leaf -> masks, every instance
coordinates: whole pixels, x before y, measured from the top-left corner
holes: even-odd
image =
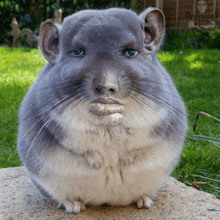
[[[198,172],[202,174],[211,175],[215,176],[220,177],[220,174],[207,172],[206,170],[198,170]]]
[[[215,179],[203,176],[199,175],[195,175],[193,174],[190,176],[195,177],[202,178],[213,182],[220,183],[220,180]]]
[[[198,135],[194,135],[190,136],[187,136],[188,139],[194,140],[198,140],[210,142],[214,144],[215,146],[220,147],[220,139],[206,136]]]

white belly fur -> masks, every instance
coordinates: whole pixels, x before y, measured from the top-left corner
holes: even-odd
[[[59,153],[59,157],[53,155],[49,160],[41,174],[39,179],[36,179],[45,189],[59,201],[66,200],[74,201],[79,199],[85,203],[83,204],[99,205],[106,203],[112,205],[127,205],[137,200],[139,196],[147,195],[151,196],[170,174],[170,168],[174,158],[170,160],[171,154],[161,150],[158,152],[150,152],[145,161],[139,162],[137,164],[126,166],[120,166],[117,164],[113,166],[108,165],[120,158],[115,154],[108,158],[110,159],[105,159],[105,165],[99,170],[89,168],[84,159],[74,156],[63,150],[54,153]],[[159,154],[164,156],[156,156]]]
[[[178,152],[173,152],[171,144],[165,140],[162,141],[149,136],[150,129],[152,124],[156,124],[162,117],[157,117],[155,113],[147,127],[137,125],[132,119],[132,114],[130,118],[126,118],[120,124],[109,129],[97,128],[87,124],[86,115],[81,111],[82,115],[78,114],[71,122],[66,114],[56,118],[67,132],[66,137],[62,144],[66,149],[60,148],[45,156],[44,161],[44,167],[38,177],[34,176],[35,181],[39,183],[57,200],[62,202],[68,199],[69,201],[80,200],[85,204],[98,205],[105,203],[112,205],[126,205],[137,200],[139,196],[148,195],[152,195],[155,191],[164,181],[169,175],[178,156]],[[87,150],[96,150],[101,154],[104,160],[104,164],[102,168],[98,170],[89,167],[84,158],[80,154]],[[120,165],[119,161],[121,156],[125,155],[129,151],[140,149],[141,148],[146,149],[146,157],[142,160],[129,165]],[[81,129],[75,127],[80,121]],[[65,110],[65,114],[71,113]],[[64,121],[66,117],[69,121]],[[137,120],[137,114],[135,119]]]

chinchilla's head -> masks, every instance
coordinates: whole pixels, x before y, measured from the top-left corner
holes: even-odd
[[[164,83],[166,76],[162,76],[164,70],[159,63],[154,53],[160,45],[164,35],[165,22],[163,13],[159,9],[153,8],[148,8],[139,16],[134,12],[124,9],[112,9],[104,10],[87,10],[79,12],[67,17],[61,25],[50,19],[44,22],[41,26],[39,38],[39,43],[41,51],[48,63],[44,70],[40,83],[49,91],[42,89],[42,105],[46,106],[48,101],[53,106],[51,115],[62,115],[59,120],[62,122],[77,124],[82,124],[87,121],[92,124],[100,126],[109,126],[118,124],[123,121],[128,127],[141,127],[156,120],[154,115],[162,114],[166,114],[160,111],[164,106],[161,104],[167,95]]]

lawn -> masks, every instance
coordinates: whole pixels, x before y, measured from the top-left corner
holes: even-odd
[[[40,57],[42,57],[38,50],[32,50],[25,48],[4,48],[0,47],[0,125],[1,123],[0,132],[0,167],[8,167],[17,166],[21,165],[16,149],[16,142],[18,130],[18,110],[21,102],[26,92],[31,85],[34,80],[41,69],[45,65],[46,61]]]
[[[195,122],[197,112],[202,111],[210,114],[220,119],[220,51],[214,50],[193,50],[189,49],[182,51],[171,51],[173,52],[162,51],[157,54],[158,57],[167,70],[171,75],[187,107],[189,122],[189,128],[188,135],[203,135],[220,139],[220,123],[208,117],[200,116],[197,125],[197,129],[193,133],[193,126]],[[197,186],[209,192],[214,192],[220,199],[220,148],[211,143],[186,139],[182,155],[179,164],[171,175],[177,179],[179,179],[180,174],[184,178],[188,174],[189,176],[184,183],[189,185],[193,182],[202,182],[205,184]]]
[[[188,135],[204,135],[206,136],[220,138],[220,123],[202,115],[197,122],[197,128],[195,132],[192,129],[198,111],[206,112],[220,119],[220,51],[214,50],[194,50],[190,49],[182,51],[161,51],[157,53],[159,59],[171,75],[178,89],[186,104],[188,110],[189,124],[189,130]],[[46,63],[38,50],[34,49],[18,48],[0,48],[0,122],[1,126],[0,131],[0,168],[9,167],[21,165],[16,149],[16,141],[18,129],[18,110],[22,99],[28,89],[36,77],[40,70]],[[189,184],[194,181],[204,182],[204,185],[196,185],[209,192],[213,192],[220,198],[220,148],[211,143],[186,139],[181,159],[172,176],[178,179],[181,174],[184,183]],[[187,174],[189,177],[185,178]]]

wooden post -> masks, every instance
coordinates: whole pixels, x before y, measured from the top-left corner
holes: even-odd
[[[156,0],[156,7],[159,8],[160,8],[160,0]]]
[[[176,29],[178,29],[178,19],[179,5],[179,0],[176,0]]]
[[[146,0],[144,0],[144,9],[146,9]]]
[[[156,7],[160,9],[161,10],[163,10],[163,0],[156,0]]]
[[[131,7],[133,10],[135,5],[136,1],[137,0],[131,0]]]
[[[160,8],[163,12],[163,8],[164,2],[163,4],[164,0],[160,0]]]
[[[13,47],[21,47],[21,41],[20,43],[21,37],[21,31],[20,31],[18,23],[15,17],[12,19],[11,26],[12,29],[11,34],[13,38]]]
[[[216,4],[217,4],[216,0],[214,0],[214,13],[213,11],[214,15],[216,15]],[[214,21],[213,19],[214,23],[216,19],[216,16],[214,16]]]
[[[193,13],[193,21],[195,24],[195,20],[196,8],[196,0],[194,0],[194,4]]]
[[[62,9],[58,9],[60,10],[55,10],[54,13],[55,20],[61,24],[62,24]]]

